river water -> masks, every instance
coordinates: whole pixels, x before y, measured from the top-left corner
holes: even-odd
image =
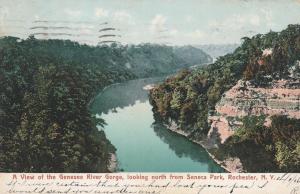
[[[159,82],[163,78],[151,78],[145,79],[134,80],[123,83],[110,86],[98,95],[90,106],[92,113],[104,119],[107,124],[104,128],[107,137],[117,149],[116,153],[120,170],[127,172],[223,172],[223,169],[216,164],[209,156],[204,149],[200,146],[187,140],[186,138],[172,132],[154,121],[152,108],[148,100],[148,92],[142,88],[146,85]],[[102,130],[99,125],[99,130]]]

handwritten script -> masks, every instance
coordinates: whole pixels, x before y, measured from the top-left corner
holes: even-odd
[[[142,194],[187,193],[191,194],[206,193],[269,193],[287,193],[300,194],[300,174],[224,174],[192,173],[191,174],[183,173],[165,173],[161,174],[157,173],[127,173],[105,174],[28,174],[21,174],[0,174],[1,184],[1,191],[7,193],[40,194],[82,194],[86,193],[95,194],[112,194],[116,193],[129,194]]]

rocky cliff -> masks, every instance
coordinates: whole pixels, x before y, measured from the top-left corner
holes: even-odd
[[[244,123],[240,122],[243,117],[253,115],[257,116],[264,115],[266,116],[265,125],[270,127],[270,116],[277,115],[284,115],[290,118],[300,119],[300,79],[294,70],[300,67],[300,63],[298,60],[295,65],[291,69],[290,76],[288,79],[274,80],[265,87],[257,86],[249,81],[239,80],[237,84],[229,90],[223,94],[222,99],[215,105],[215,111],[208,116],[208,121],[211,125],[208,137],[210,137],[214,134],[219,135],[222,144],[228,137],[234,134],[234,131]]]
[[[153,88],[150,92],[150,99],[156,118],[169,125],[171,120],[177,127],[169,127],[178,133],[183,131],[190,140],[200,142],[218,160],[222,162],[229,160],[239,159],[240,163],[235,161],[232,169],[238,169],[241,163],[245,172],[293,172],[300,171],[299,159],[300,153],[300,112],[299,108],[300,90],[300,25],[289,25],[286,29],[280,32],[270,32],[264,35],[259,34],[251,38],[243,37],[243,43],[232,54],[228,54],[220,58],[212,64],[191,71],[183,71],[168,79],[163,83]],[[227,163],[222,165],[228,167]]]

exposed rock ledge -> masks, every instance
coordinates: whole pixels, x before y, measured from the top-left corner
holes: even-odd
[[[245,171],[239,158],[228,158],[223,161],[218,160],[210,151],[217,148],[220,143],[224,143],[226,139],[234,134],[235,129],[239,128],[242,124],[241,119],[246,116],[253,115],[258,116],[262,114],[268,116],[266,119],[265,125],[270,125],[270,121],[269,116],[276,115],[285,115],[291,118],[295,118],[300,119],[300,106],[299,108],[300,100],[300,82],[299,79],[293,81],[283,80],[273,82],[269,88],[262,88],[256,87],[247,82],[240,80],[236,85],[226,92],[216,106],[216,112],[208,117],[208,122],[211,123],[211,127],[206,138],[199,140],[192,139],[189,133],[180,129],[174,121],[169,121],[169,125],[165,125],[170,130],[186,137],[190,140],[202,146],[214,160],[218,164],[223,167],[226,171],[236,173]]]
[[[300,119],[300,80],[298,79],[293,81],[289,80],[281,80],[272,82],[271,86],[263,88],[261,87],[256,87],[247,82],[240,80],[236,85],[226,92],[216,106],[214,114],[208,117],[208,122],[212,124],[209,133],[210,136],[215,130],[219,135],[222,144],[223,142],[234,133],[235,129],[239,128],[242,124],[241,119],[246,116],[255,115],[255,116],[264,115],[268,116],[267,117],[264,125],[271,125],[269,117],[273,115],[286,115],[287,117]]]
[[[118,165],[116,153],[111,153],[109,162],[108,167],[109,172],[116,172],[118,168]]]
[[[181,130],[174,121],[171,121],[169,125],[165,124],[166,127],[171,131],[186,137],[187,138],[191,141],[202,146],[205,149],[212,159],[224,169],[228,172],[235,173],[239,173],[244,172],[244,170],[241,162],[239,158],[227,158],[226,160],[222,161],[217,159],[210,151],[211,149],[216,148],[214,136],[212,136],[209,138],[202,140],[201,141],[190,138],[190,134],[185,131]]]

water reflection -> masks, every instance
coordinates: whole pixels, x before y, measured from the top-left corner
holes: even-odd
[[[149,79],[135,80],[109,87],[96,97],[90,108],[93,114],[98,114],[105,120],[107,124],[104,129],[108,138],[117,149],[117,154],[120,166],[120,168],[127,172],[187,172],[221,172],[223,171],[209,156],[202,147],[189,141],[185,138],[170,131],[155,121],[153,117],[152,108],[148,100],[148,92],[142,89],[146,85],[156,83],[162,80],[162,78],[156,78],[154,79]]]
[[[186,157],[190,158],[194,161],[199,162],[204,164],[208,164],[208,171],[211,172],[224,172],[224,171],[221,167],[217,166],[215,162],[211,160],[211,159],[207,152],[199,145],[190,141],[187,141],[187,139],[181,135],[175,133],[169,130],[159,122],[153,122],[152,126],[157,136],[164,142],[169,145],[169,148],[174,151],[177,156],[181,158]]]
[[[146,85],[150,84],[157,83],[163,80],[163,78],[150,78],[146,79],[142,79],[129,81],[125,83],[112,85],[107,88],[95,98],[94,102],[92,103],[90,107],[92,112],[95,113],[103,113],[107,114],[109,111],[116,112],[118,107],[119,108],[123,108],[127,106],[132,106],[137,102],[135,101],[146,102],[148,99],[148,93],[142,88]]]

